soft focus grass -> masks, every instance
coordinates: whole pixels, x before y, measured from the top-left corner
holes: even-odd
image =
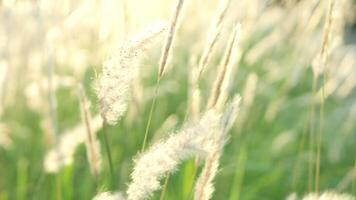
[[[280,92],[288,77],[286,77],[279,82],[271,83],[264,79],[265,70],[260,63],[253,66],[247,66],[242,59],[238,72],[234,76],[233,90],[239,92],[243,89],[244,83],[249,72],[254,72],[260,75],[255,100],[241,129],[241,134],[237,135],[237,126],[231,132],[231,138],[225,149],[221,163],[221,169],[216,181],[216,191],[214,199],[282,199],[294,191],[301,193],[307,191],[307,153],[306,149],[299,150],[298,145],[303,135],[303,131],[307,119],[311,86],[311,70],[306,70],[302,77],[289,91]],[[14,132],[21,133],[14,136],[14,147],[7,151],[1,149],[0,164],[0,199],[56,199],[58,194],[56,181],[60,182],[60,191],[62,199],[89,199],[96,193],[95,180],[90,173],[86,158],[84,144],[77,150],[73,166],[66,167],[58,176],[45,174],[42,167],[42,160],[46,149],[40,127],[40,116],[27,108],[24,98],[20,93],[17,99],[16,106],[6,108],[3,120],[9,123]],[[341,179],[353,166],[356,153],[356,134],[349,134],[346,138],[340,138],[343,123],[346,119],[348,109],[353,103],[356,96],[354,94],[344,100],[330,99],[325,104],[325,131],[323,135],[321,166],[321,189],[335,188]],[[145,105],[139,108],[141,113],[131,123],[125,123],[126,119],[122,119],[118,125],[109,128],[111,148],[116,175],[116,188],[122,190],[126,187],[133,164],[132,159],[141,147],[150,100]],[[174,72],[169,72],[162,82],[162,86],[169,80],[176,80],[177,87],[173,92],[158,97],[158,103],[153,116],[150,138],[168,116],[175,113],[178,117],[180,125],[184,119],[185,111],[187,104],[187,75],[188,69],[185,49],[179,47],[173,67]],[[73,126],[80,121],[78,101],[75,92],[71,89],[62,89],[56,92],[59,129],[63,131]],[[193,183],[194,159],[183,163],[179,170],[171,176],[166,193],[166,199],[189,199]],[[273,121],[267,122],[264,117],[268,104],[282,97],[287,100]],[[88,93],[91,99],[95,110],[97,110],[95,95],[92,88],[93,71],[90,67],[86,74],[84,82]],[[291,141],[279,150],[274,149],[275,140],[283,131],[293,131]],[[334,163],[328,159],[328,155],[333,149],[333,143],[342,140],[342,147],[339,161]],[[301,169],[296,188],[292,184],[293,172],[299,153],[302,153]],[[110,178],[107,163],[104,159],[104,170],[100,181],[99,190],[109,187]],[[154,68],[143,70],[153,75],[142,81],[145,87],[154,87]],[[344,191],[355,194],[355,184]],[[280,56],[288,56],[289,52],[285,51]],[[356,132],[355,124],[350,133]],[[155,65],[151,61],[143,65]],[[160,198],[158,191],[154,199]],[[99,138],[103,139],[100,131]]]
[[[245,53],[258,42],[259,38],[265,36],[263,32],[256,34],[249,40],[242,44],[243,54],[237,71],[233,76],[233,83],[231,93],[242,93],[249,73],[254,73],[259,77],[254,101],[249,110],[242,106],[241,111],[247,113],[244,123],[237,123],[231,131],[231,136],[224,150],[220,164],[221,168],[215,183],[216,190],[213,199],[218,200],[283,199],[293,192],[304,194],[308,192],[308,155],[309,131],[305,131],[308,126],[308,116],[310,111],[312,84],[312,72],[310,64],[300,64],[298,61],[300,54],[293,49],[293,44],[282,42],[252,65],[245,60]],[[115,183],[112,184],[104,147],[102,145],[103,164],[103,171],[97,184],[88,167],[84,143],[77,149],[73,165],[65,168],[57,175],[46,174],[43,169],[43,159],[47,149],[40,124],[42,118],[40,114],[29,109],[21,86],[16,93],[15,103],[5,108],[0,120],[10,127],[13,146],[9,149],[0,148],[0,200],[14,199],[19,200],[36,199],[91,199],[96,193],[107,189],[125,191],[133,165],[133,160],[141,148],[152,99],[152,92],[155,86],[159,53],[157,49],[143,60],[140,81],[144,91],[144,102],[138,106],[131,103],[128,112],[117,125],[108,129],[115,172]],[[355,107],[356,95],[355,89],[346,98],[342,99],[332,96],[326,100],[324,118],[325,122],[321,148],[321,174],[320,184],[321,190],[335,189],[348,172],[356,165],[356,116],[350,114],[351,108]],[[148,144],[152,144],[154,135],[168,116],[176,115],[178,121],[173,129],[178,128],[184,122],[188,103],[188,77],[191,69],[189,62],[194,51],[190,45],[198,36],[178,38],[170,68],[161,82],[161,88],[168,87],[168,91],[158,95],[156,108],[153,114]],[[75,88],[62,88],[56,91],[58,126],[61,133],[80,123],[80,110]],[[173,200],[192,199],[192,192],[194,185],[195,160],[191,159],[183,163],[175,173],[170,176],[165,199]],[[93,84],[95,77],[94,69],[100,69],[101,65],[88,66],[83,77],[74,77],[84,85],[91,102],[93,112],[98,114],[98,106]],[[208,97],[221,55],[220,50],[212,61],[201,82],[203,105]],[[265,117],[267,110],[272,103],[283,99],[274,119],[268,121]],[[282,75],[278,80],[271,81],[268,76],[271,70],[267,64],[272,61],[277,64]],[[356,185],[355,181],[343,191],[356,195]],[[57,66],[57,74],[74,75],[70,70],[61,70],[61,66]],[[102,132],[98,132],[100,143],[104,145]],[[152,199],[159,199],[160,192],[156,192]],[[295,171],[299,167],[297,179],[293,180]],[[128,114],[133,110],[138,110],[133,117]],[[304,136],[304,148],[299,147]],[[319,118],[317,112],[315,126],[317,126]]]

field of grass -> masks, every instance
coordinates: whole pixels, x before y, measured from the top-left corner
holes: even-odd
[[[66,0],[60,1],[0,0],[0,200],[92,199],[101,192],[120,192],[124,197],[102,199],[228,200],[251,200],[300,199],[310,193],[322,193],[328,191],[353,195],[349,198],[329,198],[334,199],[354,199],[356,194],[356,55],[355,33],[356,2],[351,0],[270,0],[197,0],[193,1],[171,0]],[[219,33],[203,71],[198,76],[204,54],[217,32]],[[191,127],[197,136],[177,144],[174,137],[185,134],[186,127]],[[203,178],[207,171],[213,185],[209,188],[209,177],[203,187],[204,197],[199,197],[198,177]],[[139,192],[147,191],[147,196],[136,198],[129,193],[137,181]],[[203,124],[204,116],[209,114],[209,110],[216,112],[219,120]],[[146,187],[154,185],[154,178],[160,179],[160,188],[150,191]],[[236,121],[233,116],[237,104],[238,108]],[[159,154],[153,151],[161,147],[163,151]],[[225,120],[232,123],[231,127],[224,124]],[[173,37],[171,46],[168,37]],[[149,152],[156,153],[150,158]]]

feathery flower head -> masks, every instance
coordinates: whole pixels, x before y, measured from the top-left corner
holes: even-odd
[[[75,129],[70,130],[60,135],[58,147],[53,148],[45,155],[44,164],[44,170],[48,173],[56,173],[61,170],[65,166],[69,165],[73,162],[73,158],[76,148],[82,143],[84,143],[87,137],[86,131],[86,127],[82,124],[81,124],[74,128]],[[92,129],[93,133],[97,131],[101,128],[102,121],[100,116],[95,116],[90,122]]]
[[[213,131],[215,129],[219,126],[221,115],[213,110],[210,110],[204,114],[202,118],[197,122],[189,126],[187,126],[175,134],[171,135],[167,140],[157,143],[150,148],[135,161],[135,166],[132,175],[132,183],[130,184],[127,192],[129,200],[139,200],[146,199],[156,190],[160,188],[160,179],[165,175],[175,170],[178,164],[182,161],[194,155],[204,153],[210,150],[210,146],[205,138],[208,137],[212,137]]]
[[[236,54],[238,40],[240,39],[241,25],[242,24],[237,24],[234,28],[229,40],[225,53],[220,66],[218,74],[213,86],[208,102],[208,108],[219,108],[223,107],[224,104],[227,97],[227,90],[230,80],[232,73],[234,60],[233,59],[233,55]]]
[[[125,200],[125,199],[121,193],[117,192],[112,193],[110,192],[103,192],[98,194],[92,199],[95,200]]]
[[[210,200],[215,189],[214,186],[214,179],[218,171],[219,164],[219,160],[221,156],[223,148],[227,139],[227,134],[236,119],[238,112],[241,96],[236,94],[232,101],[226,108],[223,116],[220,121],[218,129],[215,130],[212,138],[205,138],[212,144],[208,145],[211,147],[208,155],[206,159],[205,164],[201,173],[196,183],[195,189],[194,200]]]
[[[340,194],[333,192],[325,192],[321,194],[319,194],[313,193],[309,194],[302,199],[304,200],[355,200],[355,197],[352,196],[348,194]]]
[[[101,108],[101,114],[104,120],[111,125],[115,125],[119,119],[127,109],[127,103],[130,93],[131,83],[137,76],[139,67],[137,65],[138,58],[145,50],[147,46],[165,30],[165,25],[161,22],[159,22],[141,32],[135,37],[121,47],[117,54],[115,54],[107,61],[104,64],[102,73],[99,79],[97,93]]]

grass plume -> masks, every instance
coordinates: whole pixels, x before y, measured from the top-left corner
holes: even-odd
[[[87,134],[86,141],[86,148],[88,160],[91,172],[95,177],[97,181],[99,176],[101,169],[101,159],[100,148],[100,144],[93,129],[91,124],[89,123],[92,121],[90,112],[88,100],[85,95],[84,89],[80,84],[78,87],[78,93],[82,117],[83,124],[85,124]]]
[[[217,77],[215,80],[208,102],[208,106],[207,107],[208,109],[216,107],[220,101],[223,101],[225,97],[225,91],[229,82],[232,71],[232,60],[231,58],[234,54],[236,50],[236,44],[239,38],[240,34],[240,24],[239,24],[234,27],[234,28],[229,41],[227,45],[226,51],[221,63]]]
[[[168,61],[170,56],[170,54],[174,40],[176,33],[177,25],[179,18],[184,2],[184,0],[177,0],[177,4],[174,10],[170,21],[170,25],[169,30],[166,37],[165,42],[162,53],[159,66],[158,74],[159,78],[161,78],[166,70]]]

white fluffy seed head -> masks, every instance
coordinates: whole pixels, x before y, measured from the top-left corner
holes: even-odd
[[[204,166],[201,174],[198,179],[196,183],[195,190],[194,199],[197,200],[207,200],[211,199],[212,196],[215,189],[214,187],[214,183],[213,181],[218,171],[219,164],[219,160],[221,153],[218,149],[219,148],[215,148],[216,150],[208,156],[205,162],[205,166]]]
[[[95,200],[125,200],[124,196],[119,192],[113,192],[115,193],[107,192],[103,192],[98,194],[92,199]]]
[[[97,93],[101,109],[101,114],[104,120],[111,125],[115,125],[119,119],[127,109],[128,99],[130,94],[130,90],[132,82],[137,76],[138,72],[138,58],[145,50],[147,46],[165,30],[165,25],[161,22],[159,22],[141,32],[131,40],[122,46],[118,52],[112,56],[112,58],[105,62],[103,66],[103,70],[98,82]]]
[[[211,149],[209,150],[208,155],[205,161],[205,164],[201,173],[196,183],[195,187],[194,200],[209,200],[212,196],[215,189],[214,186],[214,179],[218,171],[219,164],[219,160],[225,143],[227,139],[227,134],[229,130],[232,126],[237,116],[239,108],[240,100],[241,99],[240,95],[235,95],[232,101],[226,108],[224,114],[219,123],[218,128],[214,131],[214,135],[210,138],[206,138],[207,141],[210,141],[210,145]]]
[[[236,96],[233,101],[233,102],[223,115],[215,110],[208,110],[197,122],[190,125],[186,125],[183,129],[172,135],[165,141],[156,143],[135,161],[135,166],[132,175],[132,183],[130,184],[127,192],[128,200],[140,200],[149,198],[155,190],[160,189],[160,181],[163,176],[175,170],[181,161],[187,159],[193,155],[204,156],[208,155],[209,165],[205,171],[205,176],[201,180],[202,189],[205,190],[213,191],[212,181],[218,169],[218,162],[220,155],[220,150],[225,142],[226,137],[225,136],[228,130],[231,126],[236,117],[240,97]],[[211,196],[212,192],[207,196],[207,197]]]
[[[321,194],[312,193],[307,195],[302,199],[305,200],[354,200],[356,199],[355,197],[348,194],[340,194],[333,192],[325,192]]]
[[[81,124],[74,128],[75,129],[70,130],[65,133],[61,134],[58,147],[52,148],[46,155],[44,161],[44,168],[45,172],[50,173],[56,173],[60,171],[64,166],[70,165],[73,161],[73,157],[76,149],[80,144],[84,143],[87,137],[85,125]],[[100,116],[97,116],[92,119],[90,123],[92,128],[93,133],[97,131],[101,128],[102,121]]]
[[[127,192],[128,200],[139,200],[146,199],[151,196],[152,192],[160,188],[160,179],[165,175],[175,170],[177,166],[181,161],[186,159],[190,156],[208,152],[211,146],[209,142],[204,139],[207,137],[211,137],[215,130],[219,125],[221,117],[219,114],[214,111],[207,111],[198,122],[184,128],[177,133],[171,136],[166,140],[162,142],[159,142],[147,150],[147,152],[140,156],[135,162],[135,166],[132,175],[132,183],[130,184]]]

